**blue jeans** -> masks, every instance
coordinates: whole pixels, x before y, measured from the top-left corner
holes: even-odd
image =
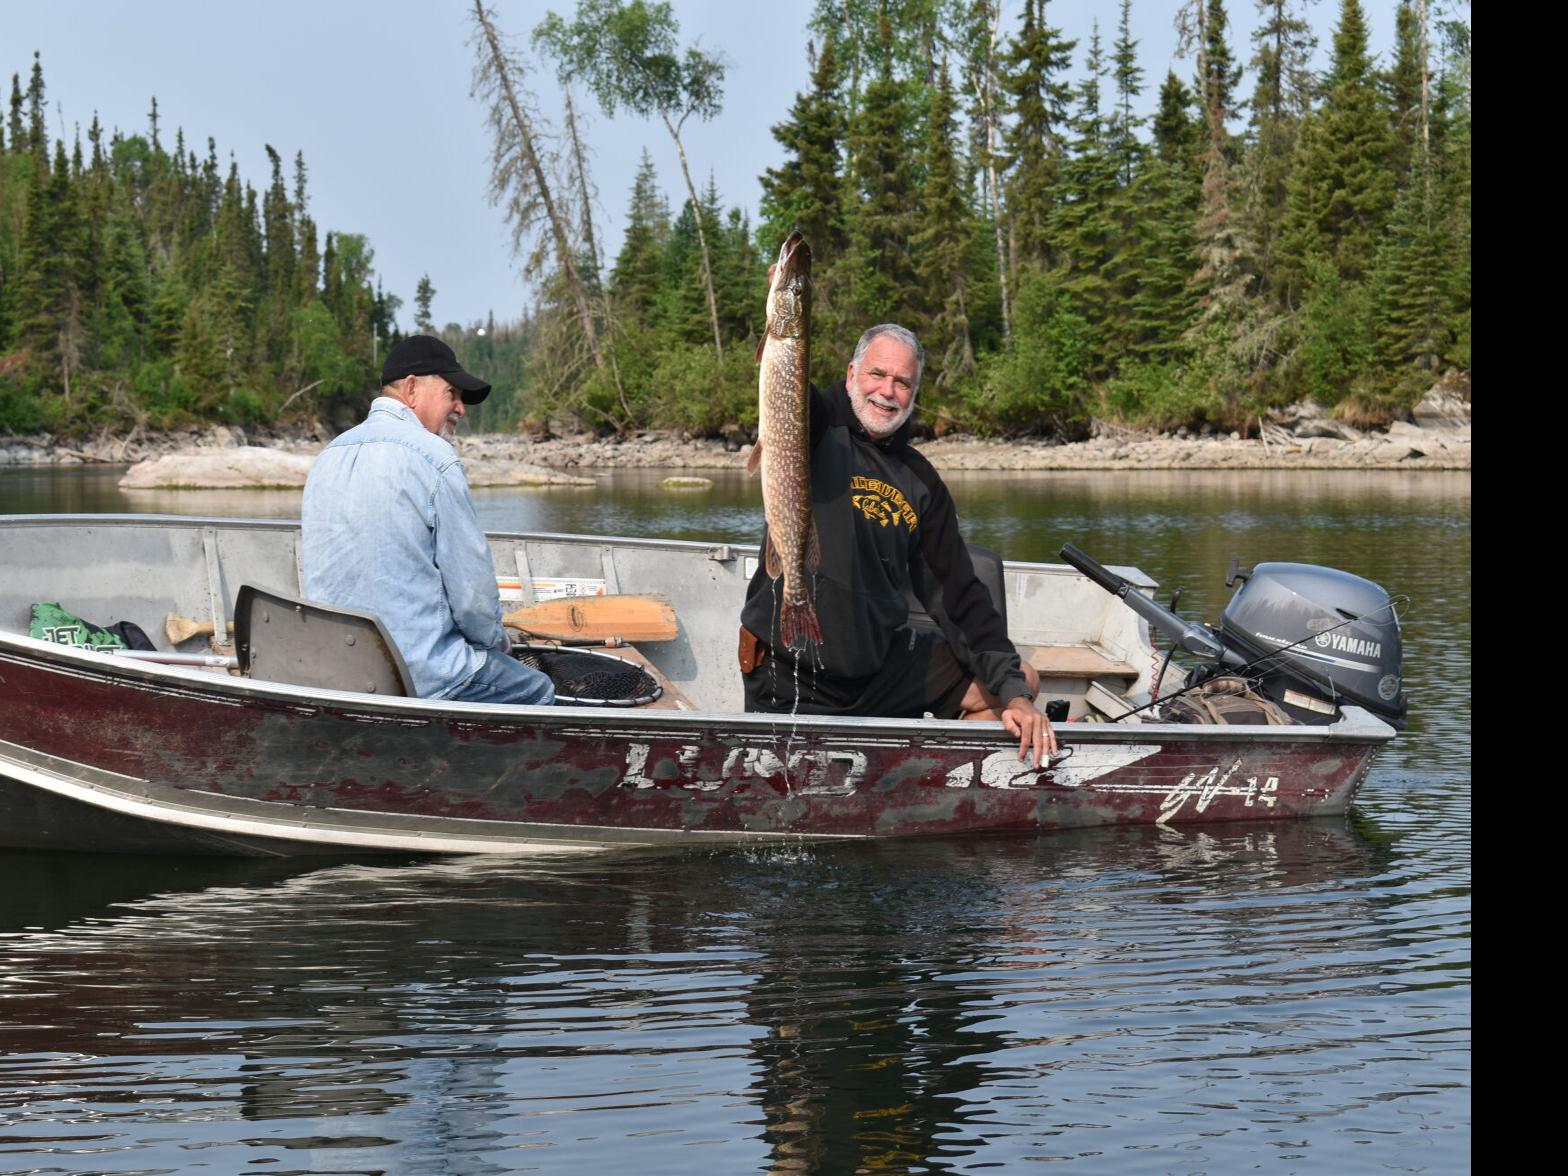
[[[554,686],[549,677],[541,672],[523,665],[514,658],[492,650],[488,652],[485,663],[466,683],[450,696],[450,700],[491,704],[526,705],[552,705],[554,700]]]

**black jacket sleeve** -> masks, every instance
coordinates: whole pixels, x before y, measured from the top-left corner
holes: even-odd
[[[1006,706],[1013,698],[1030,696],[1017,651],[1008,637],[1004,623],[984,583],[978,578],[958,527],[956,512],[945,484],[928,465],[917,471],[932,494],[921,523],[921,541],[912,567],[914,592],[939,624],[960,662],[965,664],[977,680]]]

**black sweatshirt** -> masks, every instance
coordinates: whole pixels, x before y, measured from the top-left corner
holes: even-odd
[[[988,590],[977,577],[963,541],[949,491],[931,464],[908,443],[908,422],[889,438],[873,441],[855,415],[842,380],[827,392],[810,389],[811,468],[813,508],[823,559],[811,591],[824,638],[815,655],[823,673],[848,681],[867,680],[884,664],[896,631],[908,623],[907,589],[911,589],[940,626],[958,661],[1003,703],[1029,694],[1018,656]],[[741,623],[770,646],[777,657],[790,658],[779,637],[780,589],[760,565],[749,585]]]

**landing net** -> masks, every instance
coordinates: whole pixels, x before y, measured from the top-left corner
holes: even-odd
[[[626,707],[642,705],[656,701],[662,694],[662,688],[643,666],[606,653],[563,649],[552,646],[514,645],[514,656],[523,664],[548,674],[555,686],[557,704]]]

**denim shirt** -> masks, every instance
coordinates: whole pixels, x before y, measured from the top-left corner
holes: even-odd
[[[409,407],[390,397],[376,397],[365,421],[336,438],[319,454],[308,476],[302,505],[304,594],[307,598],[373,612],[381,618],[407,664],[420,698],[448,698],[480,669],[489,650],[507,651],[495,574],[487,541],[475,517],[465,473],[450,443],[425,429]]]

